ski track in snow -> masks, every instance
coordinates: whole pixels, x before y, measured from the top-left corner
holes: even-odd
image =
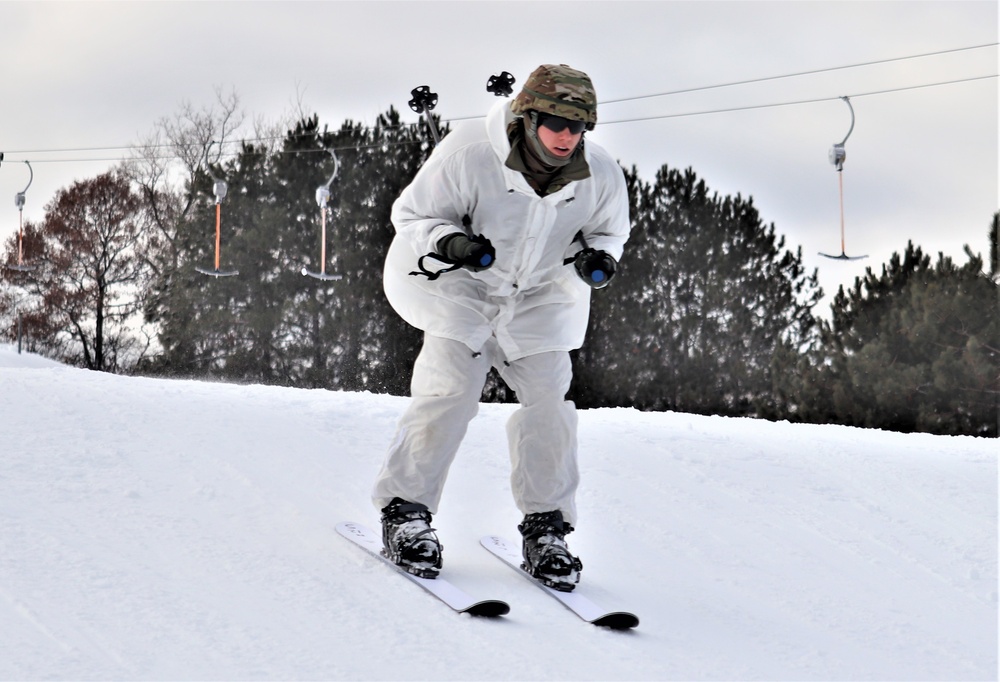
[[[457,615],[334,532],[335,523],[349,519],[378,527],[367,493],[407,399],[376,395],[114,376],[68,368],[0,346],[0,422],[5,443],[0,461],[0,679],[11,679],[353,679],[440,680],[885,679],[997,679],[997,441],[615,409],[581,412],[581,518],[569,544],[584,561],[581,590],[601,605],[635,611],[642,621],[636,632],[620,633],[588,626],[486,553],[477,540],[488,533],[515,538],[519,515],[510,502],[505,424],[515,405],[483,405],[456,460],[435,526],[442,537],[447,577],[473,595],[506,599],[513,611],[498,621]]]

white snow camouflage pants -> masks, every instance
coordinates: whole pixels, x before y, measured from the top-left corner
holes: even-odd
[[[493,339],[476,355],[465,344],[425,334],[423,346],[415,363],[411,385],[411,402],[400,420],[394,440],[376,480],[372,495],[374,504],[381,510],[395,497],[424,504],[436,514],[447,476],[471,420],[478,412],[482,391],[490,367],[496,365],[502,379],[516,394],[520,405],[506,425],[511,463],[511,488],[516,506],[523,514],[560,510],[568,523],[576,525],[575,495],[579,482],[577,459],[577,415],[574,403],[565,399],[573,375],[568,352],[545,352],[506,363]]]

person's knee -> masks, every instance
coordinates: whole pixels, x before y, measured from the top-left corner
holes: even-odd
[[[427,336],[413,369],[413,377],[411,383],[411,395],[431,397],[458,396],[472,396],[478,401],[490,364],[489,359],[484,357],[482,353],[475,353],[464,344],[453,340]]]
[[[506,368],[502,376],[515,392],[520,403],[525,406],[540,404],[558,404],[564,402],[572,380],[572,367],[568,354],[552,352],[522,358]]]

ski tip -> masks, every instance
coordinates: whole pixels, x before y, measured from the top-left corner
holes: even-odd
[[[468,608],[462,611],[474,616],[485,617],[497,617],[507,615],[510,611],[510,607],[506,602],[498,600],[485,600],[472,605]]]
[[[625,612],[612,612],[590,622],[595,625],[611,629],[622,630],[627,630],[635,628],[639,625],[639,620],[637,616],[631,613]]]

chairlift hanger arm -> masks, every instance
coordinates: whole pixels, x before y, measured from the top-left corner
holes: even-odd
[[[321,209],[325,208],[328,203],[330,195],[330,188],[339,171],[339,161],[334,149],[327,149],[333,159],[334,163],[334,168],[327,182],[316,190],[316,200],[318,205]]]
[[[212,146],[218,144],[220,149],[216,159],[217,164],[221,158],[221,143],[214,140],[210,140],[205,148],[205,154],[204,152],[203,162],[206,170],[213,180],[217,181],[222,179],[216,176],[209,161],[209,156]]]
[[[850,111],[851,117],[851,122],[850,127],[846,135],[843,140],[840,144],[845,145],[848,139],[852,133],[855,125],[855,116],[854,112],[853,107],[850,102],[850,98],[847,96],[842,96],[841,98],[848,106]]]
[[[25,159],[24,163],[28,166],[29,172],[29,180],[27,186],[20,192],[15,195],[15,202],[18,209],[21,210],[25,204],[25,195],[33,181],[33,171],[29,162]]]
[[[327,205],[330,197],[330,186],[334,180],[339,169],[339,161],[333,149],[327,149],[334,161],[334,168],[327,183],[316,189],[316,200],[321,213],[320,272],[312,272],[306,266],[301,269],[301,274],[323,281],[334,281],[342,279],[342,274],[327,274],[326,268]]]
[[[207,171],[214,181],[213,192],[215,196],[217,204],[221,204],[227,193],[228,187],[226,182],[221,178],[216,176],[208,160],[209,153],[213,145],[218,143],[215,140],[211,140],[205,149],[204,164]],[[220,151],[216,161],[217,163],[221,157],[221,143],[219,143]]]
[[[334,164],[334,168],[328,180],[325,184],[326,187],[329,188],[336,177],[338,173],[339,169],[339,161],[337,155],[333,149],[327,149],[333,160]]]
[[[836,170],[840,173],[843,169],[843,165],[846,158],[846,142],[852,133],[855,125],[855,118],[854,111],[848,96],[842,96],[841,99],[848,105],[851,116],[851,125],[844,139],[839,143],[835,143],[830,150],[829,155],[829,159],[832,164],[836,166]]]

